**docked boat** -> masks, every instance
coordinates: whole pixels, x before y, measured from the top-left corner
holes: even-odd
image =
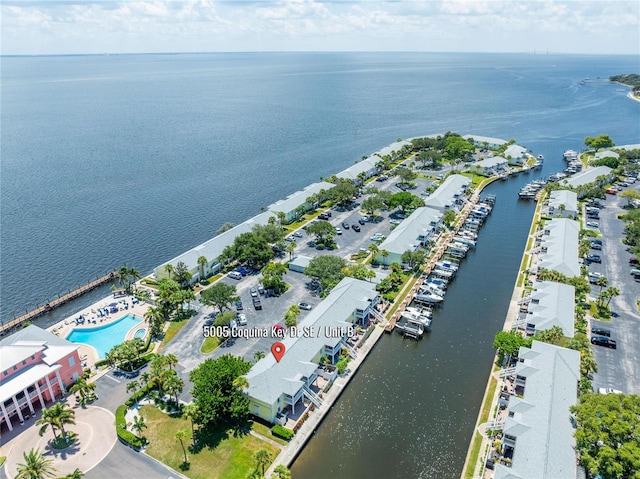
[[[415,301],[431,304],[436,304],[442,302],[444,298],[442,296],[435,294],[427,292],[423,292],[425,293],[419,293],[415,295]]]
[[[453,239],[458,243],[464,244],[470,247],[475,247],[477,242],[470,238],[468,238],[464,236],[455,236]]]
[[[405,310],[401,314],[402,317],[407,320],[407,323],[416,325],[417,326],[421,326],[426,329],[430,328],[432,321],[431,317],[426,315]]]

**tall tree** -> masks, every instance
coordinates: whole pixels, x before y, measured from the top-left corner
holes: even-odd
[[[321,255],[313,258],[305,270],[305,275],[317,278],[320,282],[323,291],[332,289],[344,276],[343,270],[347,265],[346,260],[338,256],[330,255]]]
[[[84,377],[80,377],[69,389],[69,392],[72,394],[78,393],[80,396],[80,404],[85,404],[86,401],[95,398],[95,394],[96,384],[92,382],[88,382]]]
[[[188,461],[187,455],[183,440],[187,437],[187,435],[186,431],[181,430],[177,432],[176,433],[174,437],[179,441],[182,448],[184,457],[184,461],[185,465]]]
[[[18,463],[16,479],[42,479],[55,477],[56,469],[52,466],[53,460],[45,458],[39,449],[32,449],[28,452],[23,452],[24,463]]]
[[[189,269],[185,262],[179,261],[176,265],[174,269],[174,273],[175,281],[179,284],[181,288],[186,288],[191,280],[192,278],[192,274]]]
[[[238,420],[246,418],[249,413],[249,403],[247,397],[240,393],[233,383],[236,378],[247,373],[251,367],[251,363],[240,358],[227,354],[215,359],[207,359],[190,373],[190,379],[193,383],[192,394],[200,409],[199,424],[205,426],[213,424],[222,417]]]
[[[148,427],[143,417],[141,416],[136,415],[135,414],[133,423],[131,427],[132,431],[136,433],[140,438],[141,436],[142,431]]]
[[[264,476],[265,468],[271,463],[271,457],[268,451],[264,449],[259,449],[255,455],[256,462],[258,467],[262,469],[262,473]]]
[[[207,258],[203,255],[202,254],[199,258],[198,256],[197,262],[199,266],[199,280],[201,281],[205,279],[205,267],[208,262]]]
[[[185,405],[183,409],[183,415],[189,419],[190,419],[192,432],[192,442],[195,446],[196,439],[195,428],[194,424],[198,421],[200,410],[198,406],[194,401],[190,403]]]
[[[221,282],[219,282],[200,293],[200,302],[208,306],[217,307],[220,313],[226,308],[228,309],[239,299],[240,299],[235,286],[226,284]]]

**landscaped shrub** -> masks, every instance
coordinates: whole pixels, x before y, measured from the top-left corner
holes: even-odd
[[[274,436],[279,437],[288,441],[289,440],[294,436],[294,431],[283,426],[279,425],[276,425],[272,427],[271,431]]]
[[[136,449],[140,449],[144,445],[144,441],[131,432],[126,429],[126,421],[125,416],[127,409],[126,405],[122,405],[117,408],[116,413],[116,431],[118,436],[120,440],[131,447]]]
[[[130,397],[125,403],[126,407],[130,407],[142,399],[149,394],[149,392],[156,388],[156,381],[151,381],[144,386]]]

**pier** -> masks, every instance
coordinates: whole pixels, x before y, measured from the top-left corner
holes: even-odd
[[[48,313],[74,299],[114,279],[115,277],[115,270],[114,270],[76,289],[58,297],[57,299],[51,301],[9,321],[0,325],[0,336],[2,336],[26,322]]]

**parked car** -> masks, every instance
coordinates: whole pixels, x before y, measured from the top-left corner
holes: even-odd
[[[591,240],[592,243],[596,243],[602,245],[602,239],[596,238]]]
[[[253,297],[252,299],[254,308],[257,310],[261,310],[262,308],[260,297]]]
[[[246,314],[240,313],[237,316],[237,322],[239,326],[246,326],[247,324]]]
[[[588,274],[589,278],[589,282],[592,284],[596,284],[599,279],[600,278],[604,276],[600,273],[596,272],[591,272]]]
[[[303,236],[302,232],[298,231],[297,231],[293,233],[293,236],[298,238],[302,238]]]
[[[323,220],[327,220],[329,219],[329,215],[326,213],[320,213],[317,218]]]
[[[232,279],[238,280],[242,279],[242,274],[236,271],[231,271],[227,276]]]
[[[591,332],[595,335],[607,337],[611,337],[611,331],[607,329],[597,327],[593,327],[592,329],[591,327]]]
[[[309,311],[310,310],[312,309],[312,306],[309,304],[305,302],[302,302],[298,305],[300,309]]]
[[[602,244],[593,242],[591,242],[591,249],[598,250],[602,250]]]
[[[237,300],[235,304],[237,310],[243,310],[243,304],[241,300]]]
[[[601,263],[601,257],[598,255],[594,254],[590,254],[586,256],[586,260],[589,262],[597,263]]]
[[[239,273],[243,276],[246,276],[249,272],[247,269],[241,266],[238,267],[233,270]]]
[[[345,221],[346,222],[342,222],[342,226],[345,230],[348,229],[349,229],[349,223]]]
[[[342,235],[342,231],[341,228],[336,228],[335,230],[335,234],[338,235]]]
[[[629,260],[629,264],[637,265],[639,262],[637,258],[635,257],[631,257]]]
[[[586,226],[592,228],[597,228],[599,227],[599,223],[591,221],[587,221],[589,222],[586,222]]]
[[[605,192],[606,194],[615,195],[617,194],[617,190],[613,188],[609,188],[605,190]]]
[[[256,297],[258,296],[258,292],[257,288],[253,287],[252,287],[250,291],[250,293],[252,297]]]
[[[598,391],[599,394],[622,394],[622,392],[618,390],[610,388],[599,388]]]
[[[358,232],[362,231],[361,230],[360,226],[356,224],[355,223],[352,227],[353,231]]]
[[[359,221],[361,225],[364,225],[365,222],[369,222],[370,220],[371,219],[367,216],[362,216]]]
[[[265,294],[265,290],[261,284],[259,287],[258,285],[258,292],[260,295],[264,295]]]
[[[634,268],[635,269],[631,269],[630,274],[633,276],[640,276],[640,269]]]
[[[617,348],[616,341],[604,336],[592,336],[590,341],[593,344],[600,346],[609,347],[607,348],[615,349]]]

